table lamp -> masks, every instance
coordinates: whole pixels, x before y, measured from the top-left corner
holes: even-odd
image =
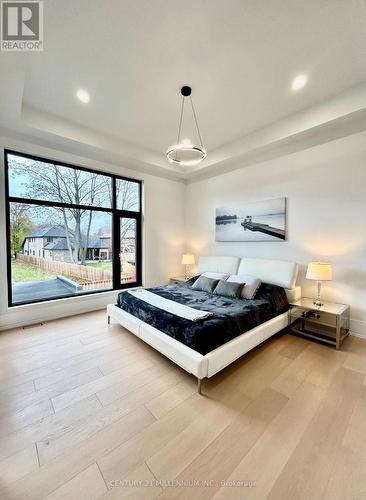
[[[315,306],[320,307],[323,305],[320,295],[321,295],[321,281],[332,281],[332,268],[330,263],[322,262],[310,262],[307,269],[306,278],[310,280],[317,280],[317,295],[313,302]]]
[[[189,266],[195,264],[195,259],[194,255],[190,254],[183,254],[182,259],[182,264],[186,266],[186,279],[188,280],[190,277],[189,270]]]

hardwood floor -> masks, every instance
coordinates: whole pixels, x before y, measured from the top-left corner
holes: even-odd
[[[41,326],[0,333],[0,499],[72,500],[144,498],[246,499],[295,500],[322,499],[366,499],[366,342],[353,337],[346,339],[342,351],[284,334],[275,337],[242,358],[212,379],[203,381],[203,396],[197,395],[195,379],[118,325],[107,325],[106,314],[101,311],[47,323]]]

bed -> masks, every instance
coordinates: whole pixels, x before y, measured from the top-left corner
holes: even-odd
[[[262,283],[253,300],[227,298],[191,289],[196,277],[184,283],[161,286],[148,289],[155,296],[211,313],[209,317],[195,322],[183,318],[141,300],[138,294],[133,295],[127,292],[120,292],[116,304],[107,305],[108,322],[113,319],[198,379],[198,392],[201,392],[201,380],[207,377],[211,377],[250,350],[289,325],[288,303],[301,298],[301,289],[296,284],[298,265],[292,262],[261,259],[213,256],[202,256],[199,261],[198,274],[209,272],[250,275],[260,278]]]

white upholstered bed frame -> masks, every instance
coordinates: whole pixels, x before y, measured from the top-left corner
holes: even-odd
[[[280,315],[242,334],[205,355],[202,355],[178,341],[121,309],[113,304],[109,304],[107,308],[109,324],[111,317],[128,330],[156,349],[182,368],[198,378],[198,392],[201,392],[201,380],[207,377],[211,377],[240,357],[273,335],[289,325],[289,316],[287,312]],[[298,265],[292,262],[260,259],[230,257],[226,256],[202,256],[199,261],[198,273],[209,272],[219,272],[233,274],[240,274],[256,276],[265,282],[284,287],[290,303],[301,298],[301,288],[296,285],[298,270]]]

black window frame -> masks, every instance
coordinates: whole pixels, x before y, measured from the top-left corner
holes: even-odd
[[[84,167],[9,149],[4,149],[5,183],[6,237],[7,261],[7,274],[8,306],[13,307],[68,298],[84,296],[142,286],[142,209],[143,181],[127,177],[100,170]],[[24,301],[13,303],[12,292],[11,251],[11,239],[10,202],[53,207],[78,208],[94,211],[98,211],[110,213],[112,217],[112,274],[113,278],[112,283],[112,288],[86,291],[82,293]],[[112,184],[112,206],[108,208],[51,201],[11,196],[9,193],[9,174],[8,155],[14,155],[37,161],[106,176],[111,178]],[[120,257],[120,218],[124,217],[136,219],[136,281],[127,283],[121,283],[120,274],[121,266]],[[118,179],[139,184],[139,211],[122,210],[117,208],[116,183],[117,178]]]

